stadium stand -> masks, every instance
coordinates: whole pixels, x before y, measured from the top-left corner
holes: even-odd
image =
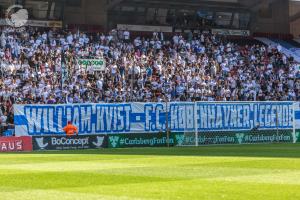
[[[0,82],[1,124],[13,123],[13,104],[48,104],[98,102],[125,102],[129,101],[144,102],[162,102],[166,98],[171,101],[300,101],[300,91],[299,66],[291,57],[284,55],[278,47],[267,46],[253,39],[241,40],[237,43],[209,33],[185,34],[176,33],[165,38],[164,33],[153,33],[149,38],[129,35],[130,40],[125,40],[126,34],[121,30],[114,30],[105,35],[98,33],[91,34],[77,31],[72,33],[61,30],[50,30],[31,28],[21,33],[11,32],[9,28],[2,28],[0,55],[1,59]],[[77,63],[78,58],[106,58],[106,72],[93,72],[80,67]],[[64,82],[61,82],[61,64],[63,51],[65,57],[68,74]]]

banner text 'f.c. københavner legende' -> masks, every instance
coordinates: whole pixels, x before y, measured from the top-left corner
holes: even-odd
[[[243,130],[250,130],[256,127],[263,129],[291,129],[293,126],[294,113],[293,106],[293,102],[265,102],[261,103],[255,102],[250,102],[212,103],[208,102],[186,103],[172,103],[167,104],[163,103],[143,103],[109,104],[79,104],[57,105],[15,105],[15,123],[17,135],[28,135],[63,134],[62,128],[70,121],[79,128],[79,134],[97,134],[120,133],[139,133],[160,132],[166,130],[166,119],[168,115],[168,127],[172,132],[193,131],[220,131]]]

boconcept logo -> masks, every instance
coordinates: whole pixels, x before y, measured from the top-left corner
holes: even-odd
[[[44,143],[44,138],[35,138],[36,141],[40,149],[45,149],[48,145],[48,143]]]
[[[75,139],[71,138],[62,137],[60,138],[52,137],[51,140],[51,144],[54,145],[70,145],[68,146],[75,145],[81,145],[83,146],[88,144],[89,138],[90,137],[80,138],[73,138]]]
[[[242,144],[245,134],[241,133],[237,133],[239,134],[236,134],[237,139],[239,144]]]
[[[180,146],[183,145],[184,139],[184,135],[176,135],[175,137],[177,142],[178,143],[176,144]]]
[[[24,9],[22,5],[11,5],[6,11],[6,17],[5,19],[7,24],[12,27],[17,28],[19,28],[25,25],[28,21],[28,11],[25,9]]]
[[[103,145],[104,140],[104,136],[97,136],[97,142],[93,142],[94,145],[99,148]]]
[[[120,137],[118,136],[110,136],[109,138],[110,144],[111,144],[113,148],[117,147],[117,145],[119,141]]]

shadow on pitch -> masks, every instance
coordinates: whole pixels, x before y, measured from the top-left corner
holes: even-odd
[[[131,148],[109,149],[85,150],[77,150],[55,151],[43,151],[33,152],[33,154],[80,154],[111,155],[120,156],[124,155],[133,156],[208,156],[215,157],[213,156],[222,157],[263,157],[286,158],[300,158],[300,143],[298,144],[274,144],[252,145],[234,145],[210,146],[190,147],[150,148]]]

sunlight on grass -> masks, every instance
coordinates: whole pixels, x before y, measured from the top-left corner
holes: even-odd
[[[214,147],[182,148],[112,149],[79,151],[0,154],[0,192],[1,200],[48,200],[57,199],[61,200],[102,199],[192,199],[217,200],[221,199],[230,200],[239,199],[254,200],[279,200],[300,199],[300,191],[296,188],[300,187],[300,145],[277,145],[220,146]]]

